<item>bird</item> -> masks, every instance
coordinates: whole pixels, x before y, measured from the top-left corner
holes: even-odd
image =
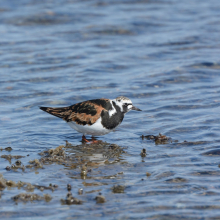
[[[134,106],[129,98],[122,96],[120,96],[114,99],[107,99],[103,98],[90,100],[81,102],[67,107],[38,107],[42,110],[50,114],[60,118],[67,122],[67,124],[78,132],[83,134],[82,139],[83,142],[91,142],[85,138],[86,135],[92,135],[92,142],[95,143],[96,141],[93,136],[99,136],[104,135],[109,133],[119,126],[123,120],[125,114],[131,110],[142,111],[138,108]]]

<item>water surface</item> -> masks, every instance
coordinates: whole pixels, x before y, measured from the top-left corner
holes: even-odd
[[[64,1],[5,1],[0,3],[0,86],[0,133],[2,149],[11,146],[13,151],[1,151],[1,155],[20,155],[25,157],[20,159],[24,166],[28,165],[30,160],[41,158],[40,152],[66,144],[65,139],[74,146],[66,149],[66,154],[79,156],[82,160],[98,162],[87,166],[89,171],[86,177],[81,175],[81,165],[77,164],[70,166],[64,163],[55,163],[44,165],[44,169],[17,169],[8,171],[4,168],[13,165],[17,159],[12,159],[11,164],[5,158],[1,158],[1,172],[5,179],[47,186],[51,183],[59,186],[53,191],[46,189],[42,191],[36,188],[31,192],[24,188],[8,187],[1,192],[1,201],[0,216],[9,219],[60,219],[76,218],[90,219],[220,219],[220,193],[219,146],[220,74],[220,44],[219,40],[220,30],[220,4],[218,0],[204,1],[164,1]],[[81,134],[71,129],[61,120],[39,110],[38,106],[66,106],[86,100],[105,97],[113,99],[120,95],[128,96],[137,107],[141,108],[143,112],[128,112],[121,126],[115,131],[98,139],[111,145],[116,144],[121,148],[120,153],[111,156],[107,164],[103,153],[109,153],[109,149],[97,152],[79,149]],[[49,201],[16,202],[11,198],[26,191],[40,195],[48,193],[53,198]],[[72,187],[72,195],[83,201],[83,205],[65,205],[60,200],[66,198],[68,182]],[[155,144],[154,141],[140,138],[141,135],[157,135],[160,133],[173,139],[165,144]],[[97,204],[95,198],[100,193],[106,198],[106,203]],[[147,151],[147,157],[141,157],[140,153],[144,147]],[[113,188],[118,185],[123,187],[121,193]],[[83,195],[77,192],[83,187]]]

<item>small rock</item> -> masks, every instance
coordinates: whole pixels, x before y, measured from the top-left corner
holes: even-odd
[[[10,147],[6,147],[5,150],[7,151],[11,151],[13,149]]]
[[[14,181],[8,180],[7,179],[6,184],[7,186],[11,187],[15,187],[16,185],[16,183]]]
[[[148,176],[148,177],[152,175],[148,172],[146,172],[146,176]]]
[[[18,166],[22,165],[21,164],[21,161],[19,160],[18,160],[14,163]]]
[[[70,191],[71,191],[71,185],[69,184],[67,184],[67,190]]]
[[[84,164],[81,168],[81,176],[86,176],[87,174],[87,168]]]
[[[140,154],[142,158],[143,157],[146,157],[147,153],[146,154],[146,150],[147,149],[143,148]]]
[[[97,204],[98,203],[105,203],[106,201],[105,197],[103,195],[99,195],[95,198]]]
[[[82,201],[74,197],[73,197],[71,192],[68,192],[67,195],[66,200],[61,199],[61,203],[69,205],[76,204],[74,205],[78,205],[82,204]]]
[[[78,194],[81,195],[83,194],[83,189],[81,188],[78,190]]]
[[[5,169],[8,171],[12,170],[11,169],[10,165],[9,167],[8,165]]]

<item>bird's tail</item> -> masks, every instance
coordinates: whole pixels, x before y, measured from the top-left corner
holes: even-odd
[[[38,107],[42,110],[50,114],[63,119],[63,120],[67,121],[70,114],[69,113],[69,107],[54,108],[48,107]]]

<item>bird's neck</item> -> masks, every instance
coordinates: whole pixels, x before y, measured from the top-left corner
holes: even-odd
[[[109,129],[113,129],[117,127],[122,121],[124,117],[124,113],[121,110],[119,106],[118,107],[114,101],[112,101],[112,107],[113,109],[107,112],[102,111],[102,123],[105,128]]]
[[[109,116],[111,117],[113,115],[118,112],[120,112],[124,114],[127,113],[123,111],[123,107],[117,104],[115,103],[117,103],[115,99],[113,99],[112,101],[111,99],[112,108],[109,112]]]
[[[108,111],[109,117],[110,117],[116,113],[117,111],[115,107],[116,105],[114,101],[115,100],[111,100],[111,102],[112,108]]]

